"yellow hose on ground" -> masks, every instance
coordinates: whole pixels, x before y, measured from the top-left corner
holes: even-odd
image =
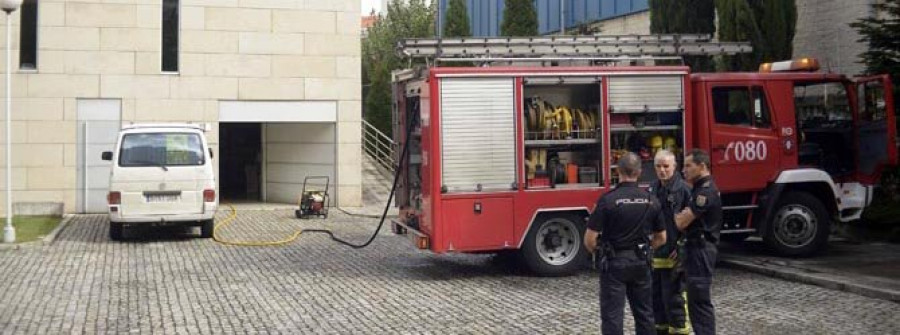
[[[237,211],[231,204],[225,204],[231,210],[231,214],[226,218],[215,224],[213,231],[213,240],[224,245],[243,246],[274,246],[283,245],[294,241],[302,234],[304,230],[299,230],[286,239],[273,241],[239,241],[223,240],[217,235],[217,231],[221,228],[231,223],[237,216]]]

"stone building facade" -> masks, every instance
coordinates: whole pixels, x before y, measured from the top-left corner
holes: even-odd
[[[132,123],[188,122],[204,124],[218,164],[217,177],[221,187],[240,184],[233,197],[249,201],[295,202],[305,175],[329,175],[332,179],[332,197],[339,206],[357,206],[361,204],[360,57],[359,0],[39,0],[36,7],[36,66],[20,65],[20,45],[27,45],[19,32],[30,22],[21,9],[12,14],[13,83],[12,88],[13,197],[15,203],[62,203],[66,212],[103,212],[109,167],[100,160],[100,151],[111,150],[119,126]],[[164,72],[162,54],[176,46],[177,70]],[[177,32],[177,43],[162,40],[166,23]],[[166,21],[163,7],[177,8],[177,21]],[[5,167],[5,145],[0,145],[0,167]],[[5,203],[5,194],[0,193],[0,203]]]

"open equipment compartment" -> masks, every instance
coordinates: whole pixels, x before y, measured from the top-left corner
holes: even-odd
[[[527,189],[600,187],[604,183],[600,167],[602,151],[601,142],[601,79],[597,76],[547,76],[523,78],[523,90],[524,158],[526,177],[526,185]]]
[[[639,155],[642,161],[642,172],[638,182],[642,184],[648,184],[655,180],[654,159],[656,152],[662,149],[669,150],[675,155],[678,167],[682,167],[685,138],[684,129],[684,100],[683,77],[676,75],[664,75],[638,76],[625,75],[610,77],[608,84],[609,105],[608,103],[610,144],[610,173],[612,184],[617,184],[616,163],[621,156],[629,151]]]

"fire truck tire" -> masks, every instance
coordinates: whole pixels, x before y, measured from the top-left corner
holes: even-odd
[[[215,226],[214,220],[212,219],[208,220],[202,221],[201,226],[201,235],[200,233],[201,238],[212,238]]]
[[[123,236],[124,226],[122,223],[114,222],[110,222],[109,231],[109,239],[115,241],[122,240]]]
[[[764,240],[775,252],[787,256],[809,256],[819,251],[826,245],[830,232],[831,220],[827,210],[823,203],[814,196],[805,192],[788,192],[780,199],[764,236]]]
[[[572,214],[540,215],[527,234],[519,254],[522,262],[532,272],[541,276],[564,276],[573,274],[584,267],[589,255],[583,246],[583,237],[585,230],[584,220],[581,216]]]

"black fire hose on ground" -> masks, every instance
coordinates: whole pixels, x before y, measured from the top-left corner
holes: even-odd
[[[216,242],[227,245],[246,246],[271,246],[287,244],[297,239],[301,235],[305,233],[316,233],[327,234],[334,241],[355,249],[360,249],[369,246],[375,239],[382,228],[391,205],[399,180],[401,170],[408,156],[409,139],[416,124],[413,120],[407,125],[405,140],[398,165],[395,172],[391,190],[378,225],[375,231],[365,243],[361,244],[355,244],[335,236],[331,230],[325,229],[302,229],[296,232],[286,239],[275,241],[231,241],[221,239],[217,234],[218,229],[231,223],[236,217],[236,211],[234,207],[229,205],[232,212],[229,217],[214,226],[213,233],[213,238]]]

